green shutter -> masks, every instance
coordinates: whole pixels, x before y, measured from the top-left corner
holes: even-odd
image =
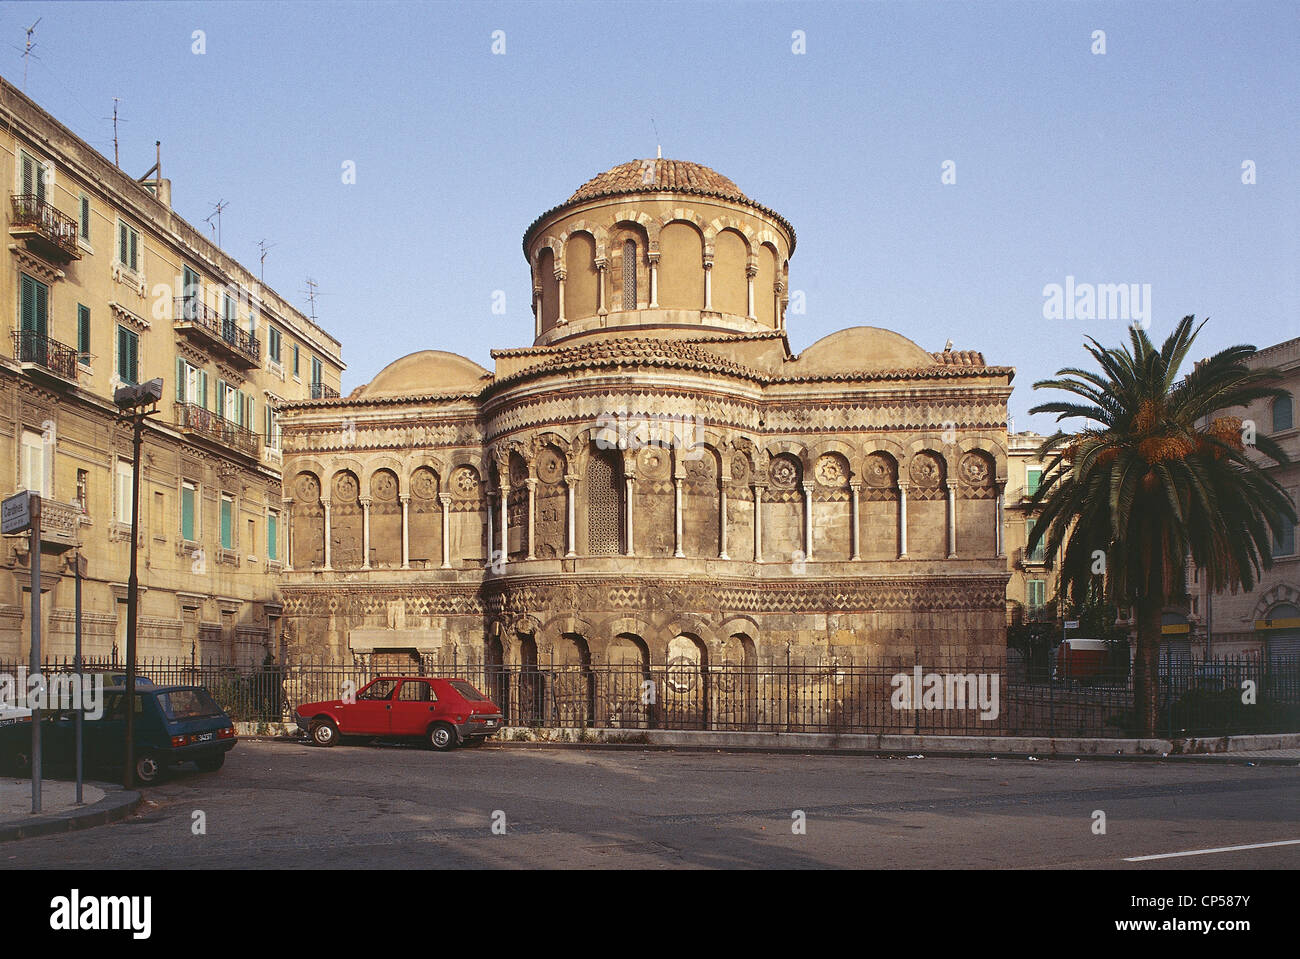
[[[130,258],[129,265],[132,270],[137,270],[137,257],[138,235],[133,229],[130,233]]]
[[[89,242],[90,238],[90,203],[88,197],[82,196],[80,199],[80,214],[81,212],[80,234],[81,238]]]
[[[35,331],[36,318],[35,293],[35,281],[24,274],[21,277],[21,330],[25,332]]]
[[[232,549],[232,531],[233,519],[232,515],[233,505],[231,501],[223,497],[221,500],[221,544],[224,549]]]
[[[24,153],[21,157],[21,177],[22,183],[21,192],[25,195],[31,195],[35,193],[34,172],[33,168],[34,166],[32,159]]]
[[[267,520],[267,558],[272,561],[278,561],[278,516],[274,513],[269,513]]]
[[[178,357],[177,362],[176,389],[175,393],[176,403],[182,403],[185,401],[185,388],[186,374],[185,361]]]
[[[78,304],[78,310],[77,351],[84,355],[88,355],[90,351],[90,311],[88,307]]]
[[[183,487],[182,494],[182,536],[185,541],[195,542],[194,528],[195,522],[195,504],[194,500],[195,491],[188,487]]]
[[[127,228],[125,224],[119,221],[119,253],[118,258],[120,263],[127,264],[128,243],[127,236]]]
[[[203,409],[208,410],[208,375],[206,371],[200,371],[200,404]]]

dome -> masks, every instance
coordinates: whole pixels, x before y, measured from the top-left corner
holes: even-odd
[[[425,395],[468,392],[477,392],[491,376],[490,372],[467,358],[451,352],[436,350],[425,350],[401,357],[384,368],[370,382],[353,393],[355,398],[373,398],[379,396],[410,395]]]
[[[886,329],[866,326],[857,326],[838,331],[820,339],[803,351],[798,357],[795,371],[801,375],[825,374],[850,371],[889,370],[913,369],[938,365],[934,355],[903,335]]]
[[[733,181],[708,167],[697,163],[659,158],[654,160],[631,160],[593,177],[576,190],[567,202],[571,203],[613,195],[650,192],[676,192],[716,197],[752,205],[753,201],[742,192]]]

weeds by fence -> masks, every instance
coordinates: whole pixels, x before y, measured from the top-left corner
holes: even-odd
[[[1127,674],[1068,680],[1000,658],[922,664],[900,659],[865,664],[771,662],[762,664],[702,664],[681,660],[665,664],[581,665],[413,664],[408,673],[468,679],[503,708],[509,724],[535,727],[915,734],[1122,737],[1136,736],[1132,677]],[[1300,661],[1249,658],[1162,663],[1159,680],[1160,734],[1173,737],[1300,731]],[[235,720],[264,723],[290,720],[299,705],[340,698],[378,676],[398,672],[361,665],[280,664],[254,667],[149,658],[138,663],[138,674],[160,685],[203,685]],[[87,660],[83,669],[122,675],[122,664]],[[70,660],[47,662],[45,672],[71,670]],[[14,674],[18,666],[0,664],[0,669]]]

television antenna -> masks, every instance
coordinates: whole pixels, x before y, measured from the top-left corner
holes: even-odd
[[[23,91],[25,94],[28,71],[28,63],[32,50],[35,45],[32,39],[36,27],[43,18],[39,17],[31,26],[26,29],[26,41],[23,55],[24,65]]]
[[[222,212],[229,204],[223,200],[218,200],[214,205],[213,211],[205,220],[216,234],[216,242],[218,247],[221,247],[221,216]],[[213,223],[214,217],[216,222]]]
[[[307,289],[300,292],[306,295],[309,303],[309,315],[312,321],[316,322],[317,318],[316,309],[316,297],[323,295],[319,290],[317,282],[312,277],[307,277],[305,281]]]
[[[258,246],[260,253],[259,261],[260,265],[260,282],[264,283],[264,265],[267,254],[277,244],[272,244],[268,245],[264,239],[258,241]]]
[[[117,97],[113,97],[114,106],[112,120],[114,133],[113,137],[114,147],[114,162],[116,167],[120,168],[118,126],[119,122],[129,122],[123,119],[119,119],[118,110],[118,104],[121,98]]]

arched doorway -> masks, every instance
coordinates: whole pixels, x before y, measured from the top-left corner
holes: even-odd
[[[692,729],[707,729],[709,720],[708,709],[709,697],[707,659],[707,648],[698,636],[683,633],[674,637],[668,644],[668,656],[662,684],[662,709],[663,725],[667,728]]]
[[[654,725],[659,693],[651,677],[648,647],[640,636],[629,633],[621,633],[612,640],[606,650],[608,667],[604,674],[604,683],[598,698],[604,726],[643,728]]]

